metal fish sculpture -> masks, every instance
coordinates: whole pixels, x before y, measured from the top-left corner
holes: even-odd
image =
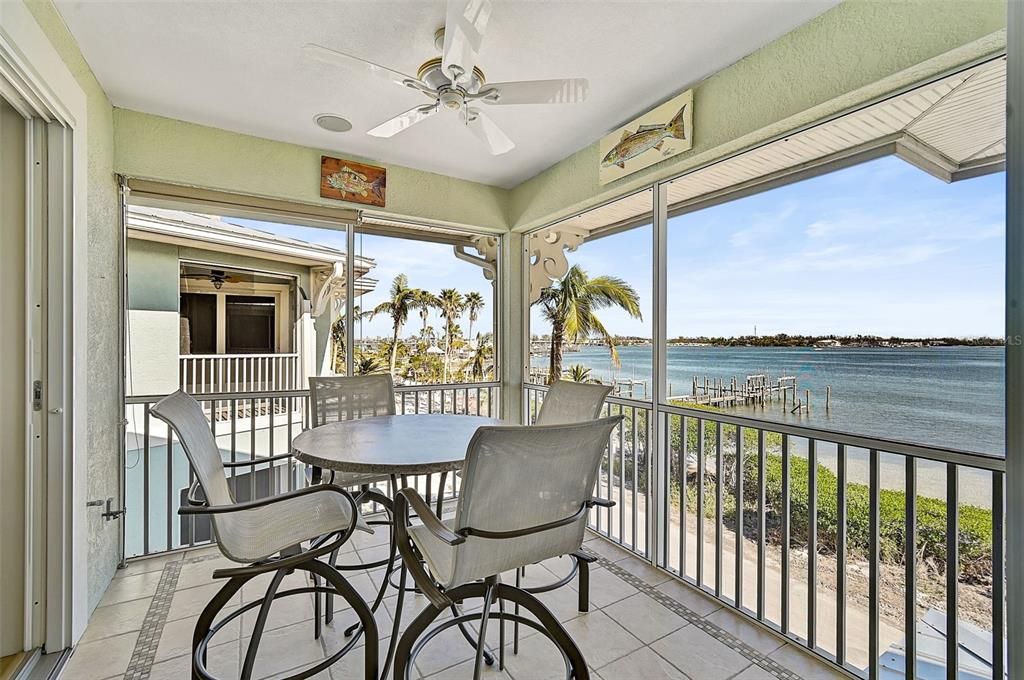
[[[655,125],[642,125],[634,133],[624,129],[623,135],[619,143],[608,152],[602,160],[602,167],[609,167],[616,165],[623,170],[626,162],[635,157],[653,148],[660,151],[666,139],[686,139],[684,115],[685,104],[667,124]]]
[[[371,183],[365,174],[360,173],[344,165],[340,170],[327,176],[326,180],[331,187],[346,193],[358,195],[365,197],[372,193],[379,201],[384,202],[385,176],[380,176]]]

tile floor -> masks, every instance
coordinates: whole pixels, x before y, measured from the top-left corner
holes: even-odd
[[[601,558],[591,569],[592,609],[586,615],[576,611],[576,593],[567,587],[540,596],[580,646],[596,680],[703,680],[820,679],[844,677],[806,653],[751,624],[716,601],[599,538],[591,537],[584,546]],[[214,547],[132,562],[114,578],[61,677],[67,680],[164,680],[189,678],[191,634],[196,617],[220,585],[211,580],[211,571],[227,562]],[[333,653],[344,641],[342,632],[355,618],[340,600],[336,600],[337,615],[320,640],[313,640],[313,605],[310,595],[296,595],[274,604],[257,661],[257,678],[272,678],[293,673]],[[490,667],[484,677],[499,680],[542,680],[565,677],[560,655],[544,637],[523,628],[518,655],[507,648],[505,671]],[[416,677],[436,680],[472,677],[472,650],[454,628],[438,636],[417,658]],[[255,610],[217,632],[210,651],[211,670],[222,679],[236,678],[255,618]],[[344,562],[370,562],[385,554],[386,531],[371,536],[360,534],[346,547]],[[363,653],[358,649],[315,678],[323,680],[359,680]],[[568,560],[555,560],[528,568],[526,584],[548,582],[568,568]],[[390,634],[397,598],[392,592],[377,615],[383,656]],[[350,583],[365,597],[371,596],[382,572],[349,572]],[[236,598],[236,605],[261,597],[266,581],[248,583]],[[408,621],[425,606],[423,597],[410,594],[404,607],[403,621]],[[304,573],[287,576],[285,584],[304,585]],[[491,626],[488,637],[493,649],[498,645],[498,626]]]

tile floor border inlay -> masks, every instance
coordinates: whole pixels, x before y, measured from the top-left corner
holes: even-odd
[[[152,668],[175,591],[182,564],[182,560],[173,560],[165,564],[155,593],[146,614],[127,669],[124,675],[124,680],[148,680]]]
[[[610,560],[598,554],[584,546],[584,550],[597,558],[597,563],[618,577],[716,639],[732,648],[761,668],[780,680],[804,680],[799,675],[781,665],[777,661],[758,651],[745,642],[701,616],[659,589]]]

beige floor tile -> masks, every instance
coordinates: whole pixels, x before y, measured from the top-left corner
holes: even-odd
[[[157,571],[161,571],[168,562],[180,561],[183,557],[183,553],[174,553],[166,555],[149,557],[130,561],[122,568],[115,570],[114,579]]]
[[[621,560],[617,565],[631,574],[641,579],[648,584],[655,586],[670,580],[674,577],[662,570],[656,568],[650,564],[639,559],[638,558]]]
[[[599,668],[628,654],[643,646],[641,641],[616,623],[608,616],[601,611],[595,611],[566,623],[565,628],[581,650],[588,663],[595,667]]]
[[[657,586],[658,590],[668,595],[695,613],[699,616],[707,616],[723,606],[720,602],[701,592],[695,587],[673,578],[673,579]]]
[[[186,561],[181,568],[176,585],[177,590],[200,586],[223,581],[212,577],[212,573],[217,569],[241,566],[237,563],[222,557],[190,563]]]
[[[149,609],[152,598],[145,598],[105,606],[97,607],[90,618],[87,629],[82,638],[82,642],[89,642],[103,638],[139,630]]]
[[[776,680],[776,676],[775,676],[757,665],[752,665],[733,678],[733,680]]]
[[[627,558],[636,559],[635,555],[627,550],[620,547],[607,540],[600,538],[596,538],[586,543],[584,547],[591,552],[599,555],[613,562],[616,562]]]
[[[609,680],[691,680],[689,677],[665,659],[646,646],[598,670],[602,678]]]
[[[434,674],[475,657],[475,650],[464,638],[458,628],[452,627],[433,638],[421,651],[416,660],[416,668],[422,675],[427,676]]]
[[[661,605],[643,593],[637,594],[606,607],[603,611],[620,625],[643,642],[648,644],[688,624],[686,620]]]
[[[272,602],[264,630],[269,630],[287,626],[309,620],[311,630],[314,612],[312,595],[307,593],[299,593],[294,595],[279,598]],[[242,636],[250,635],[258,617],[260,607],[257,606],[244,613],[242,617]]]
[[[828,666],[825,662],[817,660],[808,653],[798,649],[790,644],[785,644],[770,655],[772,659],[788,669],[792,670],[806,680],[829,680],[847,677]]]
[[[428,676],[426,676],[427,680],[468,680],[473,677],[475,666],[475,660],[470,660]],[[492,678],[496,680],[511,680],[511,676],[505,671],[498,670],[498,664],[496,663],[492,666],[483,665],[482,678]]]
[[[220,678],[228,678],[239,677],[239,656],[238,645],[237,641],[209,648],[207,665],[212,674]],[[186,680],[191,677],[191,653],[160,661],[152,666],[148,680]]]
[[[77,646],[62,673],[63,678],[78,680],[96,680],[123,674],[129,664],[139,632],[132,632],[87,643],[81,643]]]
[[[762,629],[744,616],[735,612],[728,607],[723,607],[705,618],[720,628],[736,637],[758,651],[764,654],[769,654],[780,647],[784,642],[774,635]]]
[[[165,622],[155,656],[156,661],[160,661],[191,653],[194,628],[198,617],[186,618]],[[239,625],[236,619],[219,630],[213,638],[211,647],[224,645],[233,641],[237,641],[239,637]]]
[[[651,649],[667,659],[675,666],[694,679],[707,680],[723,680],[732,676],[749,666],[751,662],[740,654],[693,625],[689,625],[652,644]]]
[[[216,583],[205,586],[200,586],[176,591],[173,596],[166,620],[175,620],[199,615],[224,584]],[[226,608],[229,612],[233,607],[238,607],[239,601],[237,593]]]
[[[534,635],[521,641],[519,654],[511,654],[511,646],[506,652],[506,668],[515,680],[564,680],[566,672],[564,662],[560,653],[551,641],[545,635]]]
[[[112,580],[100,602],[100,607],[138,599],[152,597],[155,592],[163,571],[153,571],[119,578]]]
[[[277,629],[266,631],[260,642],[256,660],[254,677],[267,678],[291,669],[309,666],[324,658],[324,652],[319,640],[314,640],[312,625],[305,622]],[[247,648],[250,639],[244,637],[241,642],[243,653]]]
[[[365,658],[364,646],[360,644],[330,667],[330,672],[333,680],[362,680],[365,676]],[[378,642],[378,673],[382,670],[390,638],[384,637]],[[328,644],[328,653],[330,654],[338,650]],[[420,678],[419,673],[414,671],[413,678]],[[389,673],[388,680],[393,676]]]
[[[578,592],[574,589],[567,585],[557,589],[535,595],[553,613],[558,620],[564,623],[584,614],[579,611]],[[596,606],[592,601],[591,611],[597,610]]]
[[[636,588],[603,568],[594,570],[592,567],[590,575],[590,600],[591,608],[602,608],[613,603],[631,596],[638,592]],[[579,583],[577,579],[572,585],[578,587]]]

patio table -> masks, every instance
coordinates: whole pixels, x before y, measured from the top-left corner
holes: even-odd
[[[338,472],[371,473],[399,477],[438,473],[443,474],[461,469],[469,442],[480,426],[507,425],[502,420],[477,416],[446,414],[417,414],[376,416],[329,423],[306,431],[295,437],[292,443],[292,452],[296,459],[319,469],[326,469]],[[397,611],[394,617],[392,632],[382,678],[386,676],[393,657],[400,630],[401,612]],[[395,563],[397,547],[394,539],[390,543],[389,565]],[[438,492],[438,508],[440,512],[443,493],[443,487]],[[391,578],[389,569],[383,577],[386,583]],[[472,644],[472,638],[463,630],[464,635]],[[373,607],[379,606],[379,596]]]

